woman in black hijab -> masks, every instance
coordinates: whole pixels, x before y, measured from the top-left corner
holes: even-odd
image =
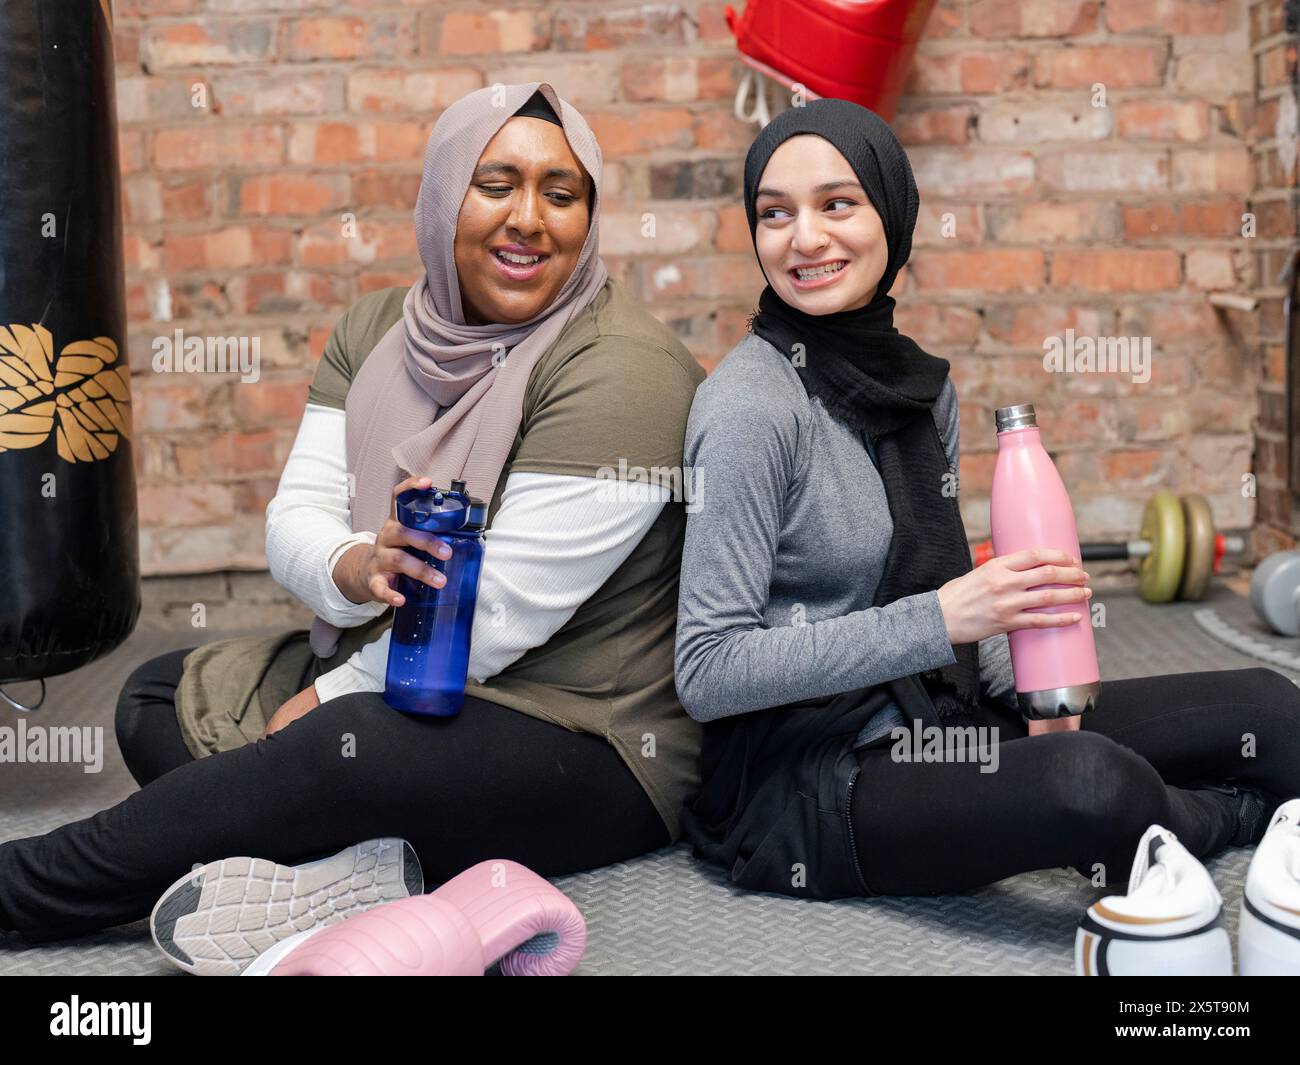
[[[682,703],[706,728],[701,789],[685,813],[696,856],[721,864],[739,886],[806,897],[942,893],[980,886],[1020,872],[1069,865],[1105,884],[1122,882],[1139,839],[1153,822],[1168,826],[1197,857],[1259,840],[1273,809],[1300,788],[1300,693],[1282,674],[1263,668],[1104,682],[1098,708],[1081,718],[1026,722],[1017,711],[1006,632],[1069,624],[1088,616],[1087,573],[1066,553],[1048,549],[1001,557],[973,570],[957,499],[958,406],[947,363],[895,329],[890,289],[908,258],[919,200],[909,161],[886,122],[859,104],[826,98],[784,112],[761,132],[745,159],[745,204],[755,250],[767,281],[749,333],[697,391],[687,432],[686,459],[696,486],[683,555],[675,677]],[[1242,733],[1260,736],[1256,758],[1242,757]],[[1070,603],[1079,613],[1030,611]],[[936,741],[914,750],[914,734]],[[982,741],[962,752],[958,737]]]

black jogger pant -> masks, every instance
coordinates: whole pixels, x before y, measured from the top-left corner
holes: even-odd
[[[671,841],[663,819],[615,749],[597,735],[580,733],[471,697],[455,718],[420,718],[393,711],[377,693],[355,693],[326,702],[273,735],[233,750],[194,760],[180,738],[173,699],[186,650],[151,659],[132,674],[119,699],[117,731],[124,759],[142,789],[111,808],[43,835],[0,844],[0,929],[16,930],[35,943],[145,918],[165,889],[197,864],[246,854],[290,864],[334,853],[347,845],[377,837],[405,837],[418,853],[428,891],[482,859],[511,858],[547,877],[598,867],[660,848]]]
[[[858,754],[862,770],[853,789],[851,812],[859,863],[870,891],[884,895],[941,894],[975,888],[1025,871],[1068,866],[1123,892],[1139,838],[1155,822],[1174,832],[1192,854],[1203,859],[1228,846],[1236,830],[1236,800],[1217,791],[1186,787],[1190,784],[1238,782],[1266,793],[1271,805],[1300,795],[1300,688],[1274,669],[1250,668],[1199,672],[1104,682],[1097,708],[1083,716],[1080,731],[1028,736],[1026,724],[1014,710],[985,706],[976,725],[996,726],[1001,739],[995,772],[981,772],[978,761],[900,761],[891,755],[892,744],[871,747]]]

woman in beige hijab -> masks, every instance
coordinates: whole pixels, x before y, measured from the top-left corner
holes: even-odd
[[[0,926],[39,940],[75,934],[152,914],[155,939],[177,965],[198,972],[238,972],[261,950],[304,926],[434,886],[484,858],[513,858],[548,876],[611,864],[679,838],[679,808],[697,782],[698,729],[677,703],[671,667],[683,520],[679,473],[685,422],[702,371],[680,342],[608,275],[598,253],[602,158],[586,121],[545,83],[479,89],[443,112],[429,138],[414,221],[425,274],[413,286],[371,292],[355,302],[334,330],[313,381],[299,434],[268,513],[267,553],[274,576],[316,612],[312,631],[218,642],[145,662],[122,691],[116,727],[124,758],[143,789],[107,811],[46,835],[0,845]],[[439,585],[442,576],[402,549],[431,543],[391,519],[392,497],[413,484],[447,487],[454,478],[490,504],[465,706],[456,718],[427,719],[394,712],[381,699],[397,572]]]

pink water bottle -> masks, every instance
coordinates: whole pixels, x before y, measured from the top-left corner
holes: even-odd
[[[1052,548],[1081,559],[1080,545],[1070,500],[1058,471],[1042,445],[1033,405],[1026,404],[996,409],[998,452],[991,492],[991,532],[995,556],[1003,556],[1031,548]],[[1088,601],[1031,608],[1033,612],[1059,613],[1082,612],[1082,618],[1074,624],[1040,629],[1020,629],[1008,633],[1019,707],[1025,718],[1036,719],[1077,715],[1096,707],[1100,692],[1100,679]],[[1074,587],[1070,585],[1045,585],[1037,587]]]

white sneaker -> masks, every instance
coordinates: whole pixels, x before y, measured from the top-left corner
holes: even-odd
[[[1075,975],[1119,976],[1136,975],[1232,975],[1231,945],[1226,931],[1220,926],[1222,898],[1204,866],[1191,855],[1171,831],[1153,824],[1139,842],[1126,895],[1107,896],[1089,907],[1075,936]]]
[[[1244,976],[1280,975],[1300,975],[1300,799],[1293,799],[1279,806],[1254,854],[1248,871],[1240,909],[1238,951],[1240,974]]]
[[[237,857],[211,862],[177,880],[161,897],[149,917],[154,943],[175,966],[197,975],[238,975],[257,957],[280,942],[308,930],[327,925],[380,904],[423,893],[423,875],[414,849],[404,839],[375,839],[351,846],[332,856],[295,866],[284,866],[261,858]]]

